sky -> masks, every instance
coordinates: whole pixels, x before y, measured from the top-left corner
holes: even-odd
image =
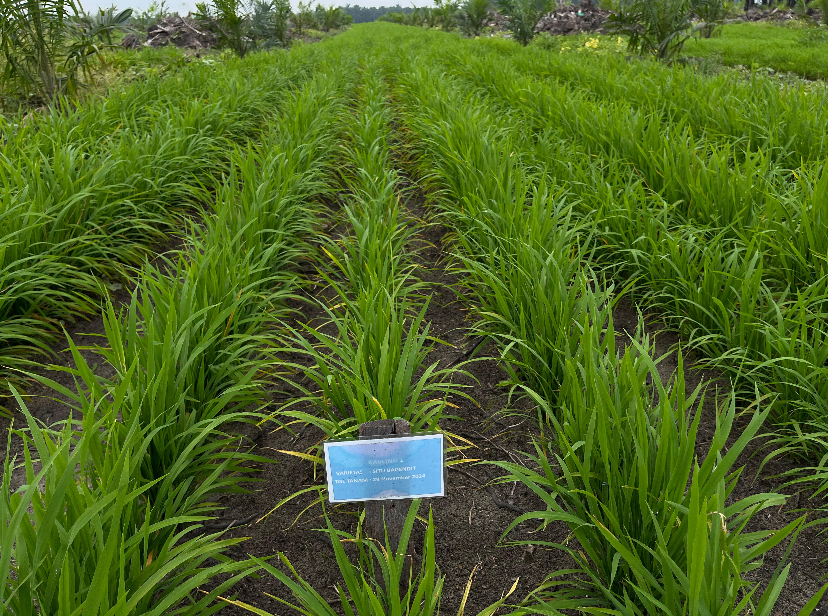
[[[333,4],[338,6],[348,4],[370,7],[386,6],[399,4],[403,6],[432,6],[433,2],[429,0],[377,0],[348,1],[344,0],[320,0],[322,4],[326,6]],[[84,10],[89,12],[108,7],[114,4],[119,8],[132,8],[138,11],[146,10],[153,0],[80,0]],[[196,0],[167,0],[167,6],[170,11],[186,14],[194,9]],[[298,0],[293,0],[294,8]]]

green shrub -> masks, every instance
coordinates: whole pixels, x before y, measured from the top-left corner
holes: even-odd
[[[247,0],[209,0],[209,2],[196,2],[196,17],[207,24],[218,32],[221,43],[233,50],[240,58],[244,58],[245,54],[250,50],[252,41],[249,36],[251,25],[251,7]]]
[[[705,25],[694,25],[695,10],[693,0],[632,0],[628,3],[621,3],[617,11],[608,18],[607,23],[610,31],[629,36],[629,50],[642,54],[653,54],[662,59],[670,59],[680,52],[685,42],[697,31]]]
[[[486,23],[490,2],[489,0],[466,0],[460,7],[460,14],[461,28],[466,35],[475,36],[479,36],[484,24]]]
[[[116,14],[113,10],[104,11],[98,16],[91,17],[83,15],[79,5],[72,0],[0,0],[0,52],[6,64],[0,79],[0,89],[16,92],[22,101],[51,105],[63,94],[76,94],[83,85],[83,77],[91,81],[93,60],[100,56],[100,39],[108,41],[113,31],[124,28],[131,14],[131,8]]]
[[[531,43],[532,46],[545,51],[559,50],[561,46],[556,38],[548,32],[542,32],[535,36]]]
[[[251,21],[250,35],[261,47],[287,46],[288,20],[291,15],[291,9],[289,0],[254,0]]]
[[[554,9],[557,0],[497,0],[498,9],[509,18],[509,28],[516,40],[526,47],[535,35],[535,28],[542,17]]]
[[[701,36],[705,38],[709,38],[721,35],[721,22],[727,17],[729,8],[727,4],[726,0],[692,0],[692,9],[695,14],[703,23],[698,31]]]

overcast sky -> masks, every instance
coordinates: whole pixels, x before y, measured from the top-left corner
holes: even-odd
[[[131,7],[137,11],[142,11],[149,7],[151,0],[80,0],[85,11],[90,12],[99,8],[106,8],[114,4],[119,8]],[[406,0],[360,0],[359,2],[353,1],[349,4],[372,7],[385,6],[400,4],[402,6],[432,6],[433,2],[429,0]],[[167,6],[170,10],[185,14],[194,9],[196,0],[167,0]],[[325,7],[331,4],[344,6],[347,2],[343,0],[320,0]],[[298,0],[293,0],[294,8]]]

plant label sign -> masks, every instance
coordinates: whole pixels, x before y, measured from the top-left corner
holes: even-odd
[[[442,433],[389,438],[378,438],[324,443],[329,499],[332,503],[360,501],[440,497],[445,495],[444,468],[444,441]]]

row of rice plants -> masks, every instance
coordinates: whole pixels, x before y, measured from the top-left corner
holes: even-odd
[[[229,423],[260,420],[266,399],[262,377],[274,364],[274,324],[286,311],[282,302],[296,286],[297,276],[291,272],[316,227],[314,201],[329,191],[335,143],[343,123],[342,96],[350,88],[351,65],[332,59],[331,66],[285,100],[280,120],[270,124],[261,144],[240,146],[231,151],[228,174],[203,190],[202,200],[213,193],[214,211],[202,210],[201,225],[191,225],[187,248],[160,266],[144,264],[129,306],[119,313],[109,304],[106,315],[107,347],[97,349],[117,373],[110,380],[97,376],[70,341],[77,367],[69,370],[80,385],[73,392],[43,377],[38,378],[72,400],[75,414],[59,432],[39,427],[18,397],[29,430],[15,431],[24,441],[26,485],[14,488],[10,482],[17,460],[6,458],[1,509],[7,524],[0,528],[0,564],[3,582],[0,592],[0,614],[212,614],[222,605],[215,601],[239,580],[260,568],[254,560],[233,561],[224,552],[240,540],[221,540],[221,533],[205,534],[201,524],[215,514],[217,493],[242,490],[256,457],[247,453],[243,440],[228,431]],[[33,464],[33,447],[40,465]]]
[[[526,601],[531,610],[553,613],[555,609],[574,608],[590,613],[635,614],[739,614],[749,610],[769,614],[791,568],[783,558],[762,595],[743,575],[761,565],[763,554],[786,539],[794,539],[804,523],[804,517],[777,531],[747,532],[744,527],[760,510],[783,503],[784,495],[760,494],[726,504],[739,476],[736,460],[770,412],[756,400],[752,421],[726,450],[736,411],[735,396],[724,401],[719,409],[715,437],[701,465],[694,457],[702,392],[685,393],[682,362],[668,385],[663,383],[648,340],[639,331],[619,354],[611,315],[612,291],[598,275],[583,266],[589,230],[570,219],[571,208],[543,187],[543,175],[520,163],[516,140],[501,126],[510,120],[496,119],[483,104],[468,97],[449,80],[423,68],[427,59],[391,56],[399,77],[396,92],[404,109],[403,120],[420,155],[420,177],[429,178],[440,192],[441,215],[457,230],[458,262],[475,303],[476,332],[486,334],[499,348],[514,385],[534,399],[550,439],[536,442],[535,470],[504,463],[511,474],[503,479],[522,481],[547,503],[547,509],[517,518],[515,525],[529,519],[568,524],[578,546],[547,545],[567,551],[576,563],[575,569],[555,572]],[[538,305],[550,308],[556,318],[542,318]],[[811,613],[821,593],[801,613]]]
[[[320,299],[328,321],[318,329],[308,325],[292,332],[290,350],[310,358],[310,366],[295,365],[318,386],[291,404],[311,402],[318,414],[286,408],[277,415],[318,426],[330,439],[356,435],[359,424],[377,419],[402,418],[410,423],[412,432],[437,429],[450,395],[462,393],[451,380],[458,368],[438,369],[436,363],[428,364],[428,355],[434,343],[424,316],[428,305],[427,286],[417,277],[413,251],[416,231],[402,209],[403,184],[393,165],[392,119],[387,90],[377,66],[369,63],[362,67],[362,87],[351,125],[344,181],[348,190],[342,218],[343,234],[336,240],[328,238],[322,246],[325,262],[319,271],[332,293],[327,303]],[[361,519],[356,535],[336,531],[329,520],[328,529],[345,586],[339,588],[342,610],[355,615],[406,614],[429,616],[438,613],[443,582],[435,561],[435,527],[429,515],[419,572],[407,572],[408,547],[420,502],[411,504],[399,543],[366,540]],[[285,554],[279,556],[292,575],[265,562],[262,567],[286,586],[293,598],[279,600],[301,613],[334,616],[340,608],[332,605],[292,567]],[[347,555],[342,542],[357,544],[356,558]],[[263,616],[267,613],[249,605],[236,604]],[[318,449],[306,455],[321,465]],[[488,608],[487,615],[495,612],[503,600]]]
[[[339,239],[327,239],[322,246],[325,262],[319,270],[332,293],[331,302],[320,301],[328,320],[320,329],[308,325],[291,333],[290,349],[311,359],[309,366],[296,365],[320,389],[307,391],[291,404],[311,402],[319,415],[287,409],[279,413],[317,425],[330,439],[356,435],[359,424],[376,419],[402,418],[410,422],[413,431],[435,429],[445,408],[445,397],[457,390],[450,382],[452,370],[438,370],[436,364],[425,365],[433,343],[425,317],[428,300],[421,295],[425,285],[417,278],[412,249],[415,231],[401,210],[401,181],[391,162],[390,114],[383,82],[373,67],[365,67],[359,108],[354,117],[349,145],[345,152],[349,165],[343,172],[349,195],[343,209],[344,232]]]
[[[537,133],[539,141],[577,140],[583,150],[582,155],[610,159],[633,181],[638,176],[643,179],[646,188],[657,193],[672,206],[672,221],[677,227],[691,224],[720,230],[727,235],[733,235],[745,243],[755,240],[768,247],[764,252],[768,267],[767,280],[780,291],[788,287],[798,289],[822,281],[826,271],[825,263],[828,246],[819,230],[824,227],[827,176],[818,164],[797,167],[795,176],[775,165],[770,157],[759,152],[739,161],[734,155],[736,143],[712,145],[705,138],[693,139],[690,128],[680,123],[662,127],[654,113],[631,113],[624,105],[602,106],[571,92],[566,85],[551,85],[538,82],[525,75],[507,60],[476,56],[480,45],[450,39],[438,54],[449,70],[495,97],[504,109],[521,112]],[[420,33],[420,47],[428,40],[428,33]],[[633,169],[623,169],[632,162]]]
[[[818,460],[824,448],[827,391],[824,301],[824,277],[799,290],[774,281],[780,268],[772,265],[781,253],[756,237],[741,239],[730,237],[726,229],[700,227],[686,220],[636,178],[618,157],[607,155],[593,159],[576,144],[545,132],[538,135],[526,134],[519,123],[521,102],[493,99],[498,108],[480,122],[501,127],[516,139],[515,156],[531,168],[543,170],[542,174],[580,200],[578,214],[596,222],[599,233],[595,236],[601,260],[616,267],[616,273],[635,283],[643,295],[644,304],[658,309],[671,327],[683,334],[691,346],[703,352],[711,366],[721,369],[739,381],[749,404],[756,386],[775,399],[773,416],[793,448],[810,450],[810,456]],[[792,221],[785,221],[791,250],[808,236]],[[824,227],[819,209],[811,205],[802,211],[813,218],[813,229]],[[504,117],[517,108],[518,118],[504,126]],[[433,80],[438,78],[439,68],[425,69]],[[812,191],[818,206],[823,200],[819,190]],[[803,264],[802,271],[814,273],[814,268]]]
[[[510,58],[519,70],[542,79],[552,79],[610,102],[618,102],[637,109],[658,114],[665,123],[686,122],[709,139],[732,141],[740,151],[764,151],[779,165],[792,170],[805,162],[819,161],[828,154],[828,140],[824,134],[826,89],[820,85],[799,80],[782,81],[757,72],[748,78],[732,70],[713,75],[701,74],[691,66],[671,65],[645,59],[631,63],[624,54],[614,53],[611,44],[602,39],[599,48],[608,47],[597,53],[584,48],[582,53],[556,53],[534,46],[523,48],[499,39],[485,39],[474,47],[474,52],[487,57],[495,54]]]
[[[773,200],[776,212],[769,208],[761,219],[765,229],[748,228],[737,238],[729,237],[728,228],[700,226],[675,215],[675,210],[656,197],[648,197],[638,180],[612,169],[622,164],[610,154],[602,158],[614,187],[635,185],[641,198],[620,200],[600,190],[600,198],[591,187],[596,185],[595,173],[573,173],[572,157],[582,153],[560,138],[557,145],[544,133],[542,150],[535,148],[534,163],[547,165],[556,180],[566,179],[588,205],[584,212],[598,217],[603,242],[618,247],[611,255],[630,280],[638,278],[645,304],[658,309],[674,327],[717,368],[723,368],[737,378],[746,372],[748,395],[752,395],[755,383],[776,397],[775,421],[791,430],[799,444],[808,447],[810,439],[799,439],[800,424],[807,424],[806,431],[824,434],[828,398],[826,366],[826,281],[823,262],[825,187],[828,175],[823,173],[814,186],[801,177],[810,199],[790,196]],[[779,214],[778,210],[799,208],[799,217],[794,210]]]
[[[196,67],[164,80],[152,79],[81,107],[36,117],[17,131],[6,125],[7,140],[0,156],[2,191],[0,202],[0,380],[4,385],[33,353],[48,354],[64,322],[95,311],[103,291],[101,278],[122,279],[126,267],[138,265],[149,250],[186,224],[184,214],[200,197],[196,188],[225,172],[232,145],[256,134],[263,120],[272,114],[287,90],[305,79],[308,67],[321,60],[307,54],[293,65],[274,55],[269,68],[264,57],[246,67],[238,63],[214,68]]]
[[[507,60],[492,58],[476,59],[464,47],[454,59],[457,72],[498,98],[511,108],[524,111],[532,129],[551,138],[577,139],[590,155],[620,157],[634,168],[649,188],[684,213],[687,218],[702,224],[723,227],[733,225],[735,231],[755,232],[769,206],[768,201],[798,188],[796,184],[787,185],[788,175],[761,150],[741,157],[732,143],[710,144],[704,136],[697,137],[686,123],[678,122],[663,125],[653,113],[631,113],[626,105],[595,103],[564,85],[541,82],[525,75]]]
[[[779,290],[804,288],[824,281],[828,248],[824,235],[818,231],[825,226],[827,175],[819,164],[796,166],[794,175],[777,166],[760,151],[740,161],[734,154],[735,144],[710,145],[705,138],[693,140],[687,127],[676,124],[660,129],[654,115],[635,114],[628,122],[623,117],[630,114],[622,107],[607,109],[586,105],[580,97],[572,97],[565,86],[551,87],[523,76],[514,66],[502,61],[483,72],[480,59],[468,64],[458,60],[459,72],[469,76],[505,107],[522,113],[543,141],[577,140],[586,155],[616,159],[619,165],[632,164],[629,174],[632,181],[640,178],[646,187],[670,204],[675,226],[695,225],[720,232],[726,237],[732,235],[745,244],[756,241],[768,266],[767,280]]]

